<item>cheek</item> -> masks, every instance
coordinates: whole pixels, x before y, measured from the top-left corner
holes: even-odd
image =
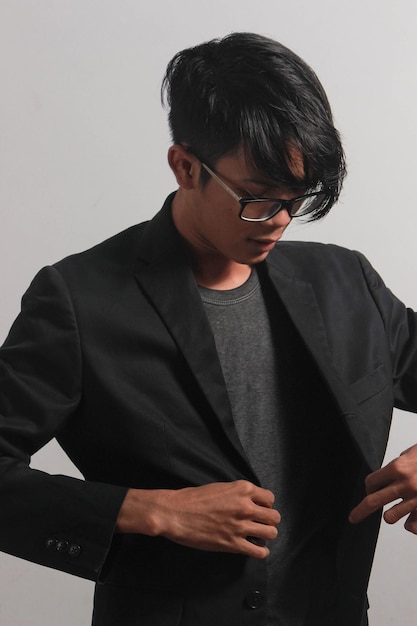
[[[238,215],[234,207],[218,205],[215,210],[211,211],[210,220],[211,225],[214,231],[220,233],[225,231],[231,235],[237,235],[241,230],[241,224],[243,224]]]

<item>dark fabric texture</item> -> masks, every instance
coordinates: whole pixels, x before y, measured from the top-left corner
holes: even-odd
[[[182,598],[180,625],[266,626],[265,598],[267,593],[265,563],[232,555],[206,553],[187,549],[163,539],[129,535],[113,537],[113,527],[127,487],[172,488],[245,478],[257,483],[257,477],[242,448],[235,426],[213,335],[196,286],[171,219],[169,198],[164,208],[151,222],[131,228],[87,252],[70,257],[40,272],[23,298],[23,309],[0,352],[0,550],[81,576],[101,581],[96,615],[103,615],[103,607],[118,606],[112,600],[114,586],[131,587],[167,598]],[[334,419],[346,430],[346,438],[356,451],[351,489],[342,505],[347,510],[363,497],[363,477],[383,460],[393,406],[417,411],[417,317],[396,299],[361,255],[337,247],[318,244],[281,242],[262,266],[320,375],[335,407]],[[338,531],[336,572],[337,582],[337,626],[361,626],[366,599],[366,590],[379,524],[379,514],[354,527],[343,521]],[[86,482],[29,470],[29,456],[55,436],[85,477]],[[178,624],[178,609],[169,615],[153,601],[152,616],[142,620],[141,626]],[[123,625],[114,613],[102,624]],[[321,601],[317,584],[317,608]]]

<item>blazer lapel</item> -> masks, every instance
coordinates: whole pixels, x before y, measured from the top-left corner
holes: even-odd
[[[379,467],[378,459],[367,424],[358,419],[358,407],[348,387],[343,381],[339,373],[334,365],[321,312],[312,285],[295,277],[294,266],[282,255],[275,255],[274,262],[268,259],[266,264],[271,280],[299,333],[313,357],[342,413],[350,431],[365,460],[371,468]]]
[[[145,227],[140,241],[139,254],[135,275],[142,288],[147,294],[176,343],[234,448],[250,467],[235,428],[228,396],[210,325],[206,316],[196,284],[186,258],[181,239],[172,221],[170,209],[173,196],[169,196],[162,210]],[[379,465],[367,424],[358,418],[358,410],[355,400],[334,365],[321,312],[312,285],[295,277],[295,269],[283,254],[278,253],[279,247],[273,258],[267,258],[266,266],[272,282],[297,329],[316,362],[346,421],[352,435],[367,462],[372,469]]]
[[[212,331],[201,301],[200,295],[191,270],[188,264],[181,239],[172,221],[170,209],[172,196],[169,196],[162,210],[147,225],[140,242],[140,254],[135,273],[136,279],[151,301],[183,355],[198,383],[234,448],[245,461],[249,471],[253,474],[235,428],[229,399]]]

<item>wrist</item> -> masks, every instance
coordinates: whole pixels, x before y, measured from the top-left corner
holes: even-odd
[[[167,510],[166,503],[169,490],[153,490],[129,489],[121,506],[116,522],[115,533],[137,533],[152,536],[163,535],[167,517]]]

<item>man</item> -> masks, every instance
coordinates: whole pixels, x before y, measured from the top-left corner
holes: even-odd
[[[417,411],[417,319],[392,295],[362,256],[333,246],[279,242],[293,218],[318,219],[328,212],[338,197],[345,172],[343,152],[324,91],[311,69],[291,51],[274,41],[252,34],[236,34],[181,52],[170,62],[164,82],[173,140],[168,159],[179,186],[152,221],[132,228],[84,253],[66,259],[40,272],[24,297],[22,311],[2,348],[0,376],[0,420],[1,482],[0,548],[12,554],[97,581],[93,622],[94,626],[243,626],[357,626],[367,624],[366,589],[383,505],[402,499],[384,514],[390,524],[407,515],[406,529],[417,533],[417,447],[380,470],[393,406]],[[87,480],[45,474],[28,468],[30,455],[55,436]]]

